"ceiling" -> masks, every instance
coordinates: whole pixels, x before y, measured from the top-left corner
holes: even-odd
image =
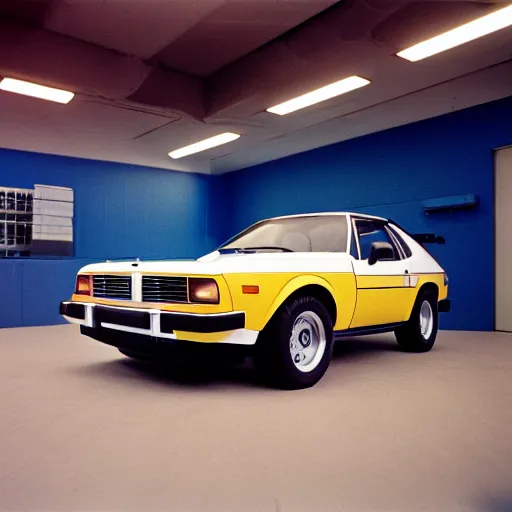
[[[449,0],[197,0],[0,0],[0,74],[74,91],[77,96],[66,106],[0,91],[0,143],[2,147],[205,173],[224,173],[354,137],[512,95],[512,27],[414,64],[395,56],[397,51],[503,6],[510,2]],[[372,81],[369,86],[286,116],[271,115],[264,109],[295,96],[352,75],[359,75]],[[178,160],[169,159],[167,152],[228,130],[242,134],[236,142]]]

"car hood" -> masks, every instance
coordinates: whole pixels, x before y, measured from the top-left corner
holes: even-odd
[[[80,272],[120,273],[131,272],[172,274],[183,275],[218,275],[234,273],[302,272],[352,272],[351,256],[343,253],[268,253],[222,254],[216,251],[196,260],[130,261],[109,262],[92,264],[82,268]]]

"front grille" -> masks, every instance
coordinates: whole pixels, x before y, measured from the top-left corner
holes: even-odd
[[[126,300],[131,300],[132,296],[132,291],[131,276],[105,275],[93,275],[93,293],[94,297],[109,299]]]
[[[188,303],[187,281],[187,277],[151,276],[142,276],[142,300],[145,302],[159,302],[182,303]]]

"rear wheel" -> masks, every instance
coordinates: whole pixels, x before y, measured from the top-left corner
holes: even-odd
[[[293,299],[281,307],[265,329],[261,333],[255,348],[254,363],[257,371],[267,384],[282,389],[298,389],[310,387],[317,383],[326,372],[332,355],[332,321],[328,312],[321,302],[313,297],[305,296]]]
[[[423,290],[418,296],[409,320],[406,324],[395,331],[395,335],[400,348],[405,351],[412,352],[426,352],[432,349],[435,343],[438,329],[438,310],[437,293],[431,290]]]

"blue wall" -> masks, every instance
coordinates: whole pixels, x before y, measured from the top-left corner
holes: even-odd
[[[84,264],[109,258],[138,257],[145,259],[166,258],[193,258],[208,252],[214,246],[215,229],[208,223],[212,182],[209,176],[167,171],[150,168],[0,149],[0,186],[32,188],[35,183],[71,187],[75,192],[75,258],[59,260],[0,260],[0,327],[55,324],[63,321],[58,314],[58,303],[71,295],[76,272]]]
[[[219,177],[174,172],[134,166],[5,150],[0,150],[0,185],[31,188],[37,183],[72,187],[75,191],[75,258],[62,260],[0,260],[0,327],[61,323],[57,310],[59,301],[70,295],[77,269],[89,262],[121,257],[162,258],[193,258],[205,253],[236,232],[262,218],[283,214],[335,210],[361,211],[393,218],[412,232],[433,231],[446,237],[447,245],[431,247],[433,252],[450,276],[453,312],[442,316],[442,329],[492,330],[494,293],[493,208],[493,149],[512,143],[512,97],[500,101],[348,141]],[[481,202],[475,211],[426,216],[421,207],[425,199],[475,192]]]
[[[432,252],[449,273],[454,312],[442,316],[442,329],[492,330],[494,313],[493,184],[493,149],[512,143],[512,97],[503,100],[321,148],[223,176],[225,194],[232,198],[228,217],[231,221],[221,236],[226,238],[261,218],[292,213],[339,210],[359,211],[393,218],[411,232],[435,232],[446,237],[447,245],[432,247]],[[422,208],[423,199],[472,193],[479,195],[480,205],[476,210],[449,214],[424,215]]]

